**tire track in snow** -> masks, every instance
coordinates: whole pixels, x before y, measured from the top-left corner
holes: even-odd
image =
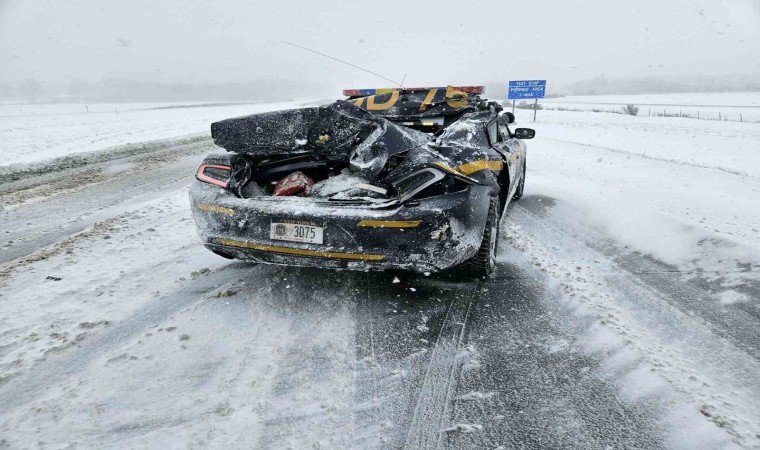
[[[268,407],[261,419],[262,430],[256,448],[305,448],[312,445],[324,446],[328,448],[350,448],[353,435],[353,410],[352,406],[355,358],[354,345],[354,324],[350,311],[357,297],[361,295],[363,278],[359,274],[325,271],[309,268],[281,267],[275,277],[269,277],[274,308],[271,313],[286,324],[288,345],[284,348],[278,376],[267,401]]]
[[[453,294],[460,286],[434,279],[407,273],[361,273],[363,284],[356,292],[356,304],[352,311],[356,328],[355,344],[356,364],[354,387],[354,438],[350,448],[399,448],[403,446],[424,379],[434,344],[441,329]]]
[[[467,295],[457,294],[451,301],[429,360],[427,370],[416,403],[410,427],[409,426],[403,449],[432,449],[440,447],[442,436],[441,431],[448,414],[452,393],[452,388],[458,365],[458,354],[464,333],[471,305],[481,284],[479,280],[474,285],[472,291]]]
[[[133,157],[102,161],[89,166],[70,168],[62,167],[60,171],[31,176],[19,182],[0,183],[0,191],[11,190],[5,194],[0,193],[0,222],[4,223],[4,234],[0,235],[0,264],[25,256],[83,230],[99,222],[138,207],[143,203],[184,187],[190,182],[200,160],[200,153],[213,149],[207,141],[175,147],[157,147],[150,152]],[[97,175],[84,176],[88,171]]]
[[[587,333],[593,321],[575,316],[564,300],[562,291],[546,281],[546,276],[532,265],[528,254],[521,252],[502,239],[496,275],[484,283],[479,300],[472,305],[464,345],[473,344],[477,350],[477,364],[470,364],[461,374],[456,385],[448,427],[460,427],[458,432],[446,433],[442,448],[472,449],[525,448],[587,449],[620,448],[654,449],[662,448],[656,413],[658,405],[645,402],[630,402],[620,396],[614,384],[604,375],[604,355],[585,354],[576,347],[576,340]],[[620,376],[627,375],[632,368],[615,373]]]
[[[655,371],[687,397],[702,414],[730,433],[740,444],[757,446],[760,438],[760,426],[755,419],[760,416],[760,362],[729,339],[715,332],[711,325],[686,309],[670,296],[674,290],[659,291],[618,263],[585,242],[597,236],[590,230],[582,231],[562,226],[562,219],[552,216],[538,217],[523,204],[518,204],[512,211],[512,228],[511,239],[517,248],[531,254],[534,264],[558,280],[566,293],[596,317],[604,327],[618,334],[653,366]],[[684,283],[675,273],[670,281],[674,286]]]

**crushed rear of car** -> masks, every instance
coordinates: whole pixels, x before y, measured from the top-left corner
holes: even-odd
[[[228,151],[207,156],[198,170],[190,191],[193,214],[204,245],[221,256],[274,264],[366,270],[400,269],[421,272],[435,272],[460,266],[477,276],[489,275],[493,267],[498,220],[510,199],[518,193],[517,165],[524,164],[525,145],[517,138],[508,146],[513,152],[499,152],[491,146],[487,125],[499,119],[500,105],[479,99],[478,93],[450,87],[398,90],[382,93],[349,93],[349,98],[329,105],[258,114],[216,122],[210,126],[214,143]],[[492,252],[484,256],[484,247]]]

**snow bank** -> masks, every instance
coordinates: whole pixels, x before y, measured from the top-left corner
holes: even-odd
[[[680,118],[636,117],[607,113],[549,111],[540,111],[536,125],[538,138],[549,138],[561,142],[571,142],[653,159],[676,162],[685,165],[714,168],[741,174],[760,176],[760,124],[750,123],[726,122]],[[525,111],[520,111],[521,126],[534,126],[525,116]]]
[[[298,107],[301,102],[245,104],[168,104],[164,103],[146,104],[44,105],[0,105],[0,166],[22,163],[30,163],[77,153],[96,151],[137,142],[170,138],[184,135],[201,133],[208,134],[211,123],[217,120],[260,112]]]
[[[687,271],[720,271],[728,280],[739,276],[736,263],[760,263],[760,207],[760,178],[645,158],[602,148],[571,144],[539,138],[530,147],[527,160],[529,170],[526,195],[538,193],[567,201],[582,211],[593,224],[632,249],[650,254],[667,263],[676,265]],[[689,139],[685,137],[683,145],[688,145]]]

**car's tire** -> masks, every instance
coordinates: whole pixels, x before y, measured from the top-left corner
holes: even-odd
[[[462,267],[466,275],[470,277],[485,278],[490,276],[493,272],[496,262],[496,252],[498,244],[499,226],[499,215],[500,204],[497,197],[491,200],[482,240],[481,244],[475,256],[464,263]]]
[[[520,180],[516,190],[513,196],[513,200],[518,200],[523,196],[524,188],[526,173],[526,165],[527,164],[523,163],[521,173]]]

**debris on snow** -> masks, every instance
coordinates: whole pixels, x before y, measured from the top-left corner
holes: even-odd
[[[230,289],[226,289],[228,290],[221,291],[216,294],[215,297],[218,298],[230,297],[235,295],[238,293],[235,291]]]
[[[106,320],[101,320],[103,321],[93,322],[82,322],[78,324],[78,327],[86,329],[91,329],[99,325],[109,326],[110,322]]]
[[[488,399],[492,397],[497,393],[491,392],[484,393],[473,391],[466,394],[456,397],[457,400],[462,400],[467,401]]]
[[[203,268],[199,270],[191,272],[191,274],[190,274],[192,278],[196,278],[203,275],[206,275],[211,272],[209,268]]]
[[[483,426],[478,424],[457,424],[450,427],[446,428],[440,430],[440,432],[454,432],[465,433],[465,434],[483,430]]]

